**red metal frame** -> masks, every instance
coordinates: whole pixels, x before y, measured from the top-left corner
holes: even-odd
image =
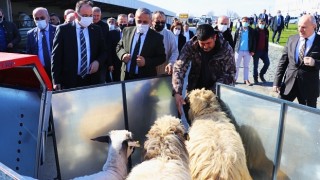
[[[10,53],[0,53],[0,71],[5,71],[9,72],[10,70],[8,69],[12,68],[24,66],[29,65],[34,65],[38,71],[46,86],[47,90],[52,91],[52,85],[51,81],[46,73],[46,72],[37,56],[35,55],[20,54]],[[12,73],[4,73],[14,75],[15,71],[10,72]],[[24,75],[23,71],[20,75]],[[26,82],[28,78],[29,77],[26,77]]]

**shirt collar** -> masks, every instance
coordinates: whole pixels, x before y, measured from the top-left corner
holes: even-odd
[[[314,32],[311,36],[307,37],[308,41],[309,42],[313,42],[315,38],[315,34]],[[305,39],[306,38],[300,37],[299,41],[300,40],[301,41]]]
[[[47,28],[44,28],[45,32],[49,31],[49,25],[51,24],[47,23],[49,24],[45,27]],[[38,28],[39,33],[40,31],[42,30]]]
[[[76,29],[80,29],[83,28],[83,30],[87,28],[83,27],[80,25],[78,20],[76,18],[75,21],[74,20],[76,27]]]

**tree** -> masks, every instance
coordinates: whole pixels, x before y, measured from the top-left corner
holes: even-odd
[[[214,11],[209,11],[207,14],[208,17],[213,17],[214,15]]]
[[[231,19],[235,19],[240,17],[239,16],[236,12],[228,10],[227,11],[226,15]]]

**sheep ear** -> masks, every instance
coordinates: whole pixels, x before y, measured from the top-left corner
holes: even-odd
[[[111,139],[109,135],[105,136],[102,136],[91,139],[91,140],[100,142],[109,143],[111,142]]]

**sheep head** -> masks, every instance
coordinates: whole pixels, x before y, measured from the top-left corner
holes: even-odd
[[[215,94],[210,90],[205,90],[203,87],[202,89],[198,89],[192,90],[188,96],[188,97],[190,104],[189,117],[191,120],[191,122],[194,118],[204,114],[213,113],[211,112],[221,111],[220,105]]]
[[[185,157],[179,157],[183,154],[187,154],[184,143],[185,139],[185,129],[180,120],[172,116],[167,115],[157,119],[154,124],[149,131],[147,135],[146,134],[147,139],[144,145],[145,154],[144,159],[151,159],[163,155],[170,159],[185,159]],[[181,153],[185,150],[186,153]]]
[[[127,149],[127,157],[128,157],[134,152],[134,148],[136,147],[140,147],[140,145],[138,141],[133,141],[132,137],[132,133],[126,130],[114,130],[110,132],[109,133],[109,134],[105,136],[101,136],[93,139],[92,140],[100,142],[105,142],[112,145],[114,148],[118,150],[123,149]]]

